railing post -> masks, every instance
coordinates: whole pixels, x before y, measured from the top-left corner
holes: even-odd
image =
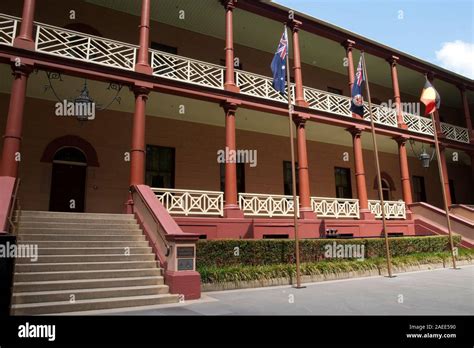
[[[354,160],[357,191],[359,202],[360,219],[373,220],[375,215],[371,213],[369,208],[367,190],[363,157],[362,141],[361,140],[362,129],[356,126],[346,129],[352,135],[353,141]]]
[[[461,94],[461,95],[466,126],[468,130],[468,138],[470,143],[474,145],[474,132],[470,113],[468,101],[466,91],[466,86],[462,85],[458,87]]]
[[[14,40],[13,45],[16,47],[31,50],[35,50],[35,45],[33,37],[33,28],[35,8],[35,0],[24,0],[23,5],[22,19],[20,28],[20,32],[18,36]]]
[[[397,124],[399,128],[406,129],[408,128],[404,121],[403,117],[400,94],[398,76],[397,67],[397,63],[399,59],[397,56],[392,56],[387,60],[390,65],[391,70],[392,84],[396,109]]]
[[[5,134],[3,138],[3,143],[2,156],[0,166],[0,176],[18,177],[18,167],[21,156],[20,152],[24,107],[26,95],[26,90],[28,78],[33,66],[27,65],[16,66],[13,62],[12,69],[14,78],[13,80],[8,113],[5,130]],[[26,59],[22,59],[24,64]]]
[[[297,106],[309,107],[309,104],[304,100],[303,85],[301,62],[300,48],[299,39],[299,30],[302,24],[303,23],[294,19],[288,23],[292,31],[293,35],[293,62],[294,66],[293,68],[294,72],[295,84],[295,102]],[[291,93],[291,86],[288,86],[288,93]]]
[[[407,143],[408,138],[404,136],[394,138],[398,145],[399,159],[400,170],[402,189],[403,199],[407,207],[413,203],[412,196],[412,192],[408,161],[406,146],[406,141]],[[409,211],[406,213],[410,213]]]
[[[239,207],[237,197],[237,168],[236,163],[226,158],[225,161],[225,183],[224,198],[225,202],[224,207],[224,217],[229,218],[243,218],[243,213]],[[225,112],[225,124],[226,140],[225,147],[226,145],[225,153],[231,152],[236,150],[235,129],[235,117],[239,102],[236,101],[228,100],[221,104]]]
[[[355,45],[355,41],[350,40],[348,39],[341,43],[344,48],[345,48],[346,52],[346,61],[348,73],[348,77],[349,95],[351,95],[352,89],[354,82],[354,74],[353,53],[353,49]],[[357,118],[364,118],[356,113],[352,113],[352,117]]]
[[[309,178],[308,161],[306,139],[305,126],[307,118],[294,113],[293,119],[297,130],[297,145],[298,167],[298,179],[300,204],[299,208],[300,214],[300,218],[305,219],[316,219],[316,215],[311,207],[310,185]]]
[[[225,76],[224,89],[228,91],[237,92],[237,94],[240,90],[237,86],[235,82],[234,71],[234,54],[233,31],[233,11],[238,1],[239,0],[221,0],[222,5],[224,6],[225,12],[225,63],[226,67]]]
[[[138,72],[151,75],[152,73],[152,69],[149,63],[149,43],[150,21],[150,0],[142,0],[141,5],[141,20],[139,28],[139,43],[138,58],[135,67],[135,71]]]

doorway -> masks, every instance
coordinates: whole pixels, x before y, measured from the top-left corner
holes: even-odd
[[[85,154],[79,149],[72,147],[66,147],[57,151],[52,162],[52,172],[49,210],[61,212],[85,212],[85,186],[87,170],[87,160]]]

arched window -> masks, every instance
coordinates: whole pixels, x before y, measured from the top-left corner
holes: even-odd
[[[72,147],[65,147],[63,148],[58,150],[54,156],[53,163],[63,163],[83,165],[87,165],[87,160],[85,154],[80,150],[76,148]]]
[[[384,201],[388,201],[391,200],[391,188],[390,184],[387,179],[382,178],[382,192]]]

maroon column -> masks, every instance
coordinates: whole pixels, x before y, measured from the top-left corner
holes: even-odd
[[[360,215],[360,219],[374,219],[374,214],[371,214],[369,209],[368,202],[368,198],[364,164],[363,157],[362,141],[361,140],[362,128],[355,126],[346,130],[351,133],[353,140],[354,159],[357,193],[359,201]]]
[[[237,167],[235,162],[232,162],[226,157],[225,166],[225,181],[224,198],[225,202],[224,207],[224,217],[229,218],[243,218],[243,213],[240,209],[238,204],[237,185]],[[238,105],[236,103],[227,101],[221,104],[225,112],[225,130],[226,134],[225,145],[226,146],[225,153],[229,153],[236,150],[235,127],[235,116]]]
[[[133,116],[132,135],[130,159],[130,186],[144,184],[145,156],[145,131],[146,109],[146,104],[148,97],[149,89],[142,87],[135,87],[134,91],[135,95],[135,111]]]
[[[240,90],[236,85],[235,81],[234,68],[234,55],[233,32],[233,11],[236,5],[237,0],[222,0],[221,2],[225,9],[225,36],[226,40],[225,55],[225,61],[226,67],[224,89],[230,91],[235,92],[239,92]]]
[[[289,25],[293,34],[293,62],[294,66],[293,68],[294,72],[295,84],[295,101],[296,105],[304,107],[308,107],[309,105],[304,98],[303,83],[301,63],[300,47],[299,40],[299,29],[302,24],[300,21],[294,20],[289,23]]]
[[[443,171],[444,183],[445,190],[446,194],[446,198],[448,207],[450,207],[452,203],[450,190],[449,181],[449,177],[448,173],[446,157],[445,148],[447,148],[443,145],[441,144],[439,145],[440,151],[440,155],[441,161],[442,162],[437,165],[441,165],[442,171]]]
[[[14,46],[17,47],[31,50],[35,50],[35,45],[33,37],[33,26],[35,7],[35,0],[24,0],[23,7],[22,18],[19,35],[14,39]]]
[[[342,43],[346,50],[346,60],[348,73],[348,77],[349,95],[351,95],[354,82],[354,74],[353,53],[353,48],[355,44],[355,42],[351,40],[347,40]],[[352,117],[362,119],[362,117],[356,113],[352,113]]]
[[[404,136],[401,136],[393,139],[398,143],[399,160],[401,179],[403,198],[404,202],[408,205],[413,204],[412,195],[411,182],[410,177],[406,145],[408,138]]]
[[[141,20],[139,28],[139,46],[137,62],[135,66],[135,71],[142,73],[148,74],[152,75],[152,69],[149,63],[149,43],[150,21],[150,0],[142,0],[141,16]]]
[[[468,128],[468,132],[471,145],[472,144],[474,144],[474,134],[471,117],[469,107],[468,101],[466,93],[466,89],[465,86],[460,86],[459,88],[461,95],[463,106],[464,116],[465,118],[466,128]]]
[[[12,66],[14,78],[10,98],[9,108],[5,130],[5,134],[3,138],[3,144],[2,157],[0,169],[0,176],[18,177],[18,172],[19,159],[20,150],[24,107],[26,94],[26,90],[28,77],[32,69],[30,67],[24,66],[18,67]]]
[[[393,87],[394,99],[396,107],[397,123],[399,128],[407,129],[408,128],[404,121],[403,116],[401,104],[401,100],[399,86],[397,68],[397,61],[400,59],[396,56],[392,56],[392,57],[388,59],[391,69],[392,85]]]
[[[293,119],[297,129],[297,152],[298,162],[299,204],[300,218],[305,219],[316,219],[316,215],[312,209],[311,206],[310,183],[309,178],[308,161],[305,129],[306,117],[294,116]]]

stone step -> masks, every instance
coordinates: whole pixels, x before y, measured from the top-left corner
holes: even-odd
[[[111,218],[83,217],[53,217],[31,216],[14,216],[14,221],[21,223],[81,223],[104,224],[116,224],[120,223],[127,224],[136,224],[136,221],[133,215],[127,215],[126,218],[118,217],[120,218]]]
[[[19,282],[15,279],[13,290],[14,294],[27,292],[50,291],[81,289],[109,288],[118,287],[141,286],[156,285],[164,285],[164,280],[163,276],[153,276],[151,277],[136,277],[114,278],[92,279],[67,280],[51,281]]]
[[[109,278],[138,277],[161,276],[161,269],[156,268],[152,269],[145,269],[130,269],[108,270],[77,271],[55,272],[25,272],[19,273],[15,272],[14,277],[15,281],[20,282],[51,281],[60,280],[96,279]]]
[[[29,246],[33,245],[37,245],[39,249],[46,248],[82,248],[86,247],[97,248],[122,247],[122,249],[128,247],[146,247],[150,244],[146,241],[82,241],[48,241],[42,240],[40,241],[32,241],[28,242],[22,241],[20,245]]]
[[[120,234],[139,235],[143,234],[141,230],[137,227],[128,229],[74,229],[61,228],[23,228],[19,231],[19,235],[28,234],[28,235],[35,234],[58,234],[71,235],[92,234],[97,235]]]
[[[67,242],[67,247],[55,247],[43,246],[49,243],[64,243],[62,242],[38,242],[38,253],[40,257],[52,255],[67,255],[71,256],[76,255],[93,255],[91,254],[100,255],[124,255],[127,250],[131,255],[138,254],[148,254],[152,253],[152,248],[148,246],[148,243],[144,242],[132,242],[135,243],[146,244],[146,247],[132,246],[125,250],[128,246],[117,245],[114,243],[127,243],[125,242],[108,242],[105,245],[102,241],[100,246],[94,247],[88,245],[88,247],[75,247],[76,244],[71,245],[72,242]],[[73,242],[76,243],[83,243],[85,242]],[[89,243],[96,243],[94,242],[86,242]]]
[[[39,255],[37,261],[32,261],[28,258],[20,258],[16,259],[16,264],[33,263],[63,263],[86,262],[109,262],[132,261],[151,261],[155,260],[155,255],[151,253],[149,254],[133,254],[129,255],[119,254],[101,254],[96,255],[92,254],[84,255],[51,255],[43,256]]]
[[[106,288],[84,289],[76,289],[51,291],[23,292],[14,294],[12,300],[12,304],[21,304],[32,303],[51,302],[93,299],[103,299],[128,296],[138,296],[162,294],[168,293],[169,289],[167,285],[149,285],[145,286],[136,286],[124,287]]]
[[[18,242],[27,242],[32,245],[34,241],[111,241],[145,241],[145,235],[130,235],[123,233],[121,234],[112,233],[105,235],[83,234],[79,235],[47,234],[18,234]]]
[[[12,313],[15,315],[24,315],[45,314],[62,313],[95,310],[103,309],[122,308],[154,305],[178,302],[178,295],[166,294],[159,294],[157,295],[132,296],[104,299],[98,299],[78,300],[73,303],[69,301],[48,302],[33,304],[17,304],[12,306]]]
[[[64,229],[97,230],[101,229],[112,230],[121,230],[136,229],[139,227],[137,223],[128,221],[124,223],[110,223],[106,224],[98,223],[83,223],[63,222],[59,223],[53,222],[24,222],[20,221],[17,225],[19,235],[23,230],[25,228],[39,228],[46,229],[51,228],[60,229]]]
[[[63,212],[37,211],[21,210],[21,212],[15,211],[14,216],[27,217],[57,218],[81,218],[104,219],[110,218],[115,219],[127,219],[134,218],[134,214],[125,214],[103,213],[85,213]]]
[[[32,272],[63,272],[68,271],[91,270],[104,270],[127,269],[134,269],[157,268],[159,264],[155,261],[119,261],[117,262],[85,262],[63,263],[30,263],[18,264],[15,269],[17,273]]]

